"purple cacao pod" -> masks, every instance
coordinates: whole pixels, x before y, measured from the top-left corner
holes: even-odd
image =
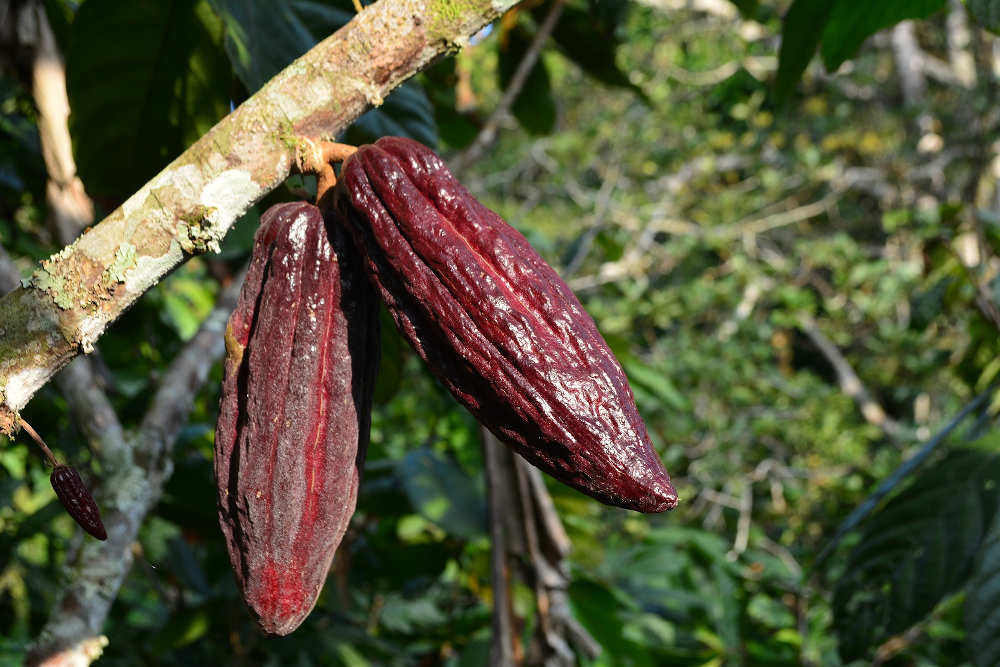
[[[378,353],[378,301],[340,224],[326,225],[319,209],[305,202],[274,205],[263,215],[255,239],[251,262],[238,303],[227,325],[224,376],[215,444],[215,464],[220,522],[236,578],[244,598],[264,631],[286,635],[302,622],[314,606],[355,506],[369,432],[372,392]]]
[[[565,483],[605,503],[643,512],[658,512],[675,507],[678,497],[649,439],[625,375],[591,319],[570,289],[519,233],[473,197],[430,149],[410,139],[387,137],[361,148],[343,164],[336,202],[367,260],[366,266],[401,332],[438,378],[479,421],[531,463]]]
[[[107,534],[99,513],[98,507],[92,495],[75,468],[63,464],[55,466],[50,476],[50,482],[57,496],[64,507],[73,518],[87,533],[102,541],[107,539]]]

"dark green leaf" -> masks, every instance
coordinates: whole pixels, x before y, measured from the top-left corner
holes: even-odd
[[[779,63],[775,86],[775,96],[779,103],[786,100],[813,57],[834,4],[834,0],[795,0],[785,16],[782,27],[782,36],[779,54]]]
[[[456,68],[456,58],[448,58],[440,60],[423,71],[422,77],[424,88],[434,109],[434,118],[443,142],[453,148],[463,148],[471,144],[479,132],[480,124],[474,110],[458,110],[457,90],[460,78]]]
[[[890,501],[866,523],[862,537],[850,555],[843,577],[837,583],[834,600],[835,626],[839,638],[841,655],[846,661],[864,657],[871,647],[923,619],[944,597],[964,585],[970,574],[975,558],[1000,501],[1000,453],[969,448],[952,451],[942,460],[924,470],[911,485]]]
[[[653,661],[643,647],[625,636],[621,615],[622,610],[626,608],[626,602],[620,592],[616,595],[615,591],[596,581],[575,577],[568,588],[573,614],[601,646],[605,657],[628,656],[628,664],[633,666],[652,665]]]
[[[548,134],[553,130],[556,120],[556,108],[550,85],[549,75],[543,60],[539,58],[531,69],[511,107],[511,111],[520,124],[529,132],[536,135]],[[516,26],[506,34],[505,39],[501,41],[498,71],[501,89],[506,90],[517,69],[532,41],[532,35],[521,26]]]
[[[946,0],[881,0],[875,3],[868,0],[837,0],[831,11],[821,38],[822,43],[821,54],[827,71],[834,71],[846,60],[851,57],[868,37],[882,29],[892,26],[906,19],[924,18],[940,10],[947,4]]]
[[[153,639],[153,645],[159,652],[187,645],[199,639],[212,628],[213,621],[226,611],[222,607],[222,603],[214,602],[214,603],[184,610],[184,613],[172,615],[167,623]]]
[[[415,509],[423,516],[453,535],[468,538],[474,538],[485,534],[487,514],[484,491],[468,473],[452,460],[428,448],[421,448],[410,453],[398,464],[397,473]]]
[[[202,594],[210,593],[210,588],[198,556],[186,540],[179,537],[173,537],[167,543],[168,553],[167,564],[170,570],[186,588]]]
[[[108,0],[91,0],[82,5],[74,21],[71,44],[67,58],[67,85],[72,111],[71,126],[80,174],[89,191],[121,197],[134,191],[228,112],[230,71],[222,47],[222,26],[205,1],[192,0],[140,0],[124,3]]]
[[[967,588],[965,608],[966,647],[969,655],[977,667],[990,667],[1000,664],[1000,513],[996,513],[992,524],[985,539]]]
[[[628,75],[616,64],[616,52],[618,41],[614,34],[614,26],[605,25],[599,18],[581,9],[573,7],[566,7],[553,31],[552,36],[562,53],[590,76],[605,84],[630,89],[648,103],[648,98],[643,90],[629,80]],[[539,7],[534,15],[540,20],[544,15],[546,7]]]
[[[349,0],[342,2],[340,7],[334,6],[328,2],[313,0],[290,0],[295,13],[308,27],[314,38],[318,41],[327,37],[354,18],[355,13]]]
[[[630,7],[629,0],[588,0],[587,5],[591,16],[603,34],[614,35],[618,38],[620,34],[619,28],[626,17]]]
[[[376,405],[382,405],[389,401],[400,389],[403,377],[403,364],[408,352],[404,340],[398,332],[387,310],[383,306],[380,310],[380,337],[381,343],[379,369],[375,387],[373,400]]]
[[[221,252],[217,255],[219,259],[230,260],[247,256],[253,247],[253,242],[260,216],[260,210],[257,206],[253,206],[235,222],[225,237]]]
[[[755,16],[759,5],[759,0],[730,0],[738,9],[744,18],[751,19]]]
[[[258,0],[208,0],[226,25],[225,49],[234,71],[251,93],[258,89],[296,58],[308,51],[316,42],[313,35],[288,1]]]
[[[402,84],[386,99],[381,107],[366,112],[349,128],[346,138],[348,142],[357,144],[371,142],[382,136],[404,136],[412,138],[429,146],[435,146],[438,140],[437,129],[431,104],[419,83],[411,80]]]
[[[1000,34],[1000,0],[965,0],[967,6],[970,12],[979,24],[986,29],[998,34]]]

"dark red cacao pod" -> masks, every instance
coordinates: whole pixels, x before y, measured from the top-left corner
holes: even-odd
[[[325,224],[320,210],[307,202],[274,205],[262,217],[239,301],[227,325],[224,376],[215,444],[215,464],[220,522],[241,593],[264,631],[284,636],[296,628],[313,608],[354,510],[369,432],[372,394],[378,354],[378,301],[340,224]]]
[[[409,139],[387,137],[361,148],[343,164],[336,202],[367,260],[366,267],[379,289],[400,331],[448,389],[478,420],[530,462],[560,480],[605,503],[643,512],[658,512],[675,507],[678,497],[651,443],[621,367],[572,291],[519,233],[474,198],[429,148]]]
[[[53,469],[50,478],[50,482],[57,496],[64,507],[73,518],[87,533],[100,540],[107,540],[107,534],[99,513],[98,507],[92,495],[77,471],[71,466],[60,464]]]

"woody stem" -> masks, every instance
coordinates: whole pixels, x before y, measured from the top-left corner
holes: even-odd
[[[53,467],[57,467],[59,463],[49,448],[41,437],[24,419],[19,417],[20,425],[43,451],[49,463]]]

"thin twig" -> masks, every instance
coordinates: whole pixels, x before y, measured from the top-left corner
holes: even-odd
[[[880,428],[888,438],[896,442],[913,439],[913,434],[905,427],[889,416],[868,390],[847,360],[833,343],[822,332],[811,317],[804,315],[799,318],[799,326],[833,367],[841,390],[857,403],[866,421]]]
[[[544,45],[555,26],[562,12],[565,0],[554,0],[552,6],[525,52],[516,70],[496,107],[472,143],[453,162],[453,170],[459,170],[479,160],[486,149],[494,142],[500,122],[507,116],[511,107],[521,91],[539,56]]]
[[[42,438],[24,419],[20,419],[20,426],[34,441],[42,450],[45,455],[48,462],[53,468],[57,467],[59,463],[47,445]]]
[[[737,530],[732,550],[727,555],[731,560],[735,560],[748,548],[750,530],[752,521],[753,491],[752,483],[747,480],[742,489],[739,506],[739,513],[737,523]]]
[[[512,511],[503,480],[507,476],[504,471],[502,444],[485,428],[482,432],[489,510],[489,526],[491,541],[491,580],[493,595],[492,635],[490,653],[490,666],[503,667],[513,664],[513,631],[510,610],[510,574],[507,559],[507,543],[504,516]]]

